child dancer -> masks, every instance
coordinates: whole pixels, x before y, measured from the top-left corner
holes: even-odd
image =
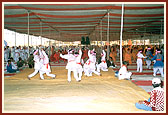
[[[81,64],[81,60],[82,52],[80,48],[79,53],[77,52],[75,52],[74,57],[75,55],[76,68],[77,74],[79,74],[78,79],[78,81],[82,81],[81,80],[83,69]]]
[[[100,72],[100,70],[104,71],[108,71],[107,67],[106,58],[105,60],[106,54],[104,50],[102,50],[101,57],[101,63],[97,65],[97,72]]]
[[[158,53],[151,59],[151,61],[156,60],[155,64],[153,66],[153,76],[156,76],[157,71],[159,70],[161,74],[161,77],[164,77],[163,71],[164,65],[163,61],[164,59],[162,54],[161,56],[161,50],[159,49],[158,48],[156,52]]]
[[[31,79],[30,78],[36,75],[40,70],[42,66],[42,63],[40,63],[39,50],[38,49],[33,53],[34,57],[34,60],[33,58],[34,62],[34,67],[35,71],[31,74],[27,76],[29,77],[27,77],[30,81]]]
[[[119,71],[118,76],[119,80],[124,79],[130,80],[131,78],[132,72],[128,72],[127,70],[128,62],[127,61],[123,61],[123,64]]]
[[[147,58],[143,56],[142,51],[143,50],[139,50],[138,54],[137,55],[137,72],[142,72],[143,68],[142,63],[142,58]]]
[[[150,69],[151,69],[150,64],[151,66],[151,60],[153,57],[150,46],[149,48],[147,48],[146,56],[147,56],[146,60],[147,68]]]
[[[68,60],[68,62],[66,66],[66,69],[68,69],[68,82],[71,82],[71,73],[73,70],[74,75],[74,79],[75,77],[76,81],[79,81],[77,77],[77,71],[74,69],[76,69],[75,65],[76,67],[75,56],[73,54],[73,50],[71,49],[67,52],[69,53],[64,55],[60,54],[60,57]]]
[[[84,65],[84,69],[85,75],[89,77],[90,76],[92,76],[92,72],[96,74],[97,75],[101,76],[101,74],[99,72],[95,71],[96,67],[95,63],[96,65],[96,52],[94,50],[90,51],[89,49],[88,54],[89,58]]]
[[[40,59],[41,57],[40,61],[42,64],[42,66],[40,70],[40,77],[43,81],[44,77],[43,74],[46,73],[46,75],[52,77],[54,80],[56,76],[57,75],[51,74],[50,75],[51,69],[49,63],[49,59],[47,55],[43,49],[43,46],[40,51],[39,49],[40,55]]]

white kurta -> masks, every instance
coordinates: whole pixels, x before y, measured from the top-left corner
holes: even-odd
[[[81,64],[81,60],[82,52],[83,51],[79,50],[79,55],[75,58],[76,66],[76,70],[78,75],[79,73],[78,79],[81,80],[83,69]]]
[[[40,61],[42,63],[42,67],[41,67],[40,71],[46,73],[47,72],[51,72],[51,69],[49,63],[49,59],[45,52],[46,51],[41,50],[43,51],[38,51],[42,53],[40,54],[44,56],[40,56],[42,57]]]
[[[75,57],[73,54],[66,54],[64,55],[60,54],[60,57],[68,60],[68,62],[66,66],[66,69],[68,69],[68,82],[71,82],[71,71],[75,72],[74,73],[74,77],[76,80],[77,82],[79,80],[77,76],[76,64]]]
[[[143,68],[142,67],[142,58],[145,58],[142,53],[139,52],[137,55],[137,72],[140,72],[138,71],[142,72]]]
[[[76,58],[75,56],[76,68],[76,69],[78,73],[83,71],[82,65],[81,64],[81,60],[82,52],[83,51],[79,50],[79,54]]]
[[[73,70],[72,71],[76,69],[76,67],[75,56],[72,54],[68,54],[64,55],[60,54],[60,57],[68,60],[68,62],[66,66],[66,70],[67,69]]]
[[[90,51],[89,49],[88,54],[89,58],[85,63],[83,68],[85,73],[85,75],[90,76],[92,76],[92,72],[93,72],[98,75],[100,75],[100,73],[96,71],[96,64],[95,66],[96,60],[96,56],[91,54],[90,55]]]
[[[130,79],[130,78],[132,74],[132,73],[127,71],[127,67],[126,66],[122,66],[119,71],[119,75],[118,76],[119,80],[124,79]]]
[[[16,49],[15,52],[15,57],[14,58],[15,62],[19,61],[20,54],[20,50],[18,49]]]
[[[101,63],[97,65],[97,71],[100,72],[100,68],[102,71],[108,71],[107,67],[106,58],[105,60],[106,54],[104,50],[103,51],[103,55],[101,59]]]

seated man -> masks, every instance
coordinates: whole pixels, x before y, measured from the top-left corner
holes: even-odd
[[[127,61],[123,61],[123,65],[122,66],[119,70],[118,75],[118,79],[120,80],[125,79],[126,80],[130,80],[131,78],[132,72],[128,72],[127,70],[128,62]]]
[[[108,67],[112,68],[116,68],[117,65],[114,64],[112,60],[112,57],[109,57],[109,60],[107,60],[107,67],[110,68]]]
[[[17,63],[18,68],[22,68],[25,63],[25,61],[23,61],[21,57],[19,57],[19,61]]]
[[[34,66],[34,59],[33,61],[34,57],[33,54],[30,54],[29,58],[27,60],[29,67],[29,68],[33,68]]]
[[[19,71],[18,69],[13,69],[12,67],[11,60],[8,60],[8,62],[6,66],[7,70],[7,72],[12,73]]]
[[[148,100],[144,100],[140,101],[139,102],[135,104],[136,108],[148,111],[164,111],[164,91],[162,87],[161,89],[161,80],[159,78],[155,78],[152,80],[152,84],[154,88],[151,92],[150,94],[150,98]]]
[[[11,60],[12,69],[18,69],[18,67],[14,64],[14,60],[11,56],[10,60]]]

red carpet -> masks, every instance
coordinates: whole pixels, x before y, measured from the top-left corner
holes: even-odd
[[[152,86],[152,80],[147,80],[149,81],[143,80],[131,80],[132,82],[139,86]],[[164,82],[161,82],[161,85],[164,86]]]
[[[52,64],[49,66],[66,66],[66,64]]]
[[[4,76],[12,76],[17,74],[15,73],[8,73],[4,74]]]
[[[136,71],[138,69],[128,69],[128,71]],[[115,71],[120,69],[116,68],[113,68],[114,71],[115,69]],[[144,71],[147,70],[154,70],[152,69],[143,69]]]
[[[129,66],[137,66],[137,64],[133,63],[135,64],[129,64]],[[120,66],[119,62],[118,64],[115,65]]]
[[[132,82],[139,86],[152,86],[152,81],[142,81],[132,80]]]
[[[136,72],[132,72],[132,75],[153,75],[153,72],[141,72],[143,73]],[[161,74],[156,74],[159,75]]]

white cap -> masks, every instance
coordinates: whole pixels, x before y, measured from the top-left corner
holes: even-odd
[[[160,84],[161,82],[162,81],[158,78],[153,78],[152,83],[153,84]]]

